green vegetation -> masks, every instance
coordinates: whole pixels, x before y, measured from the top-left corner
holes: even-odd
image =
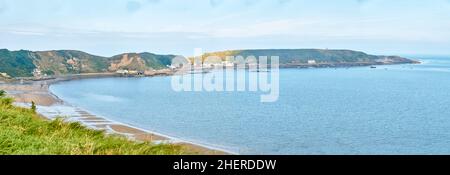
[[[33,60],[31,55],[29,51],[22,51],[24,50],[19,51],[11,52],[5,49],[0,49],[0,72],[6,73],[11,76],[14,77],[27,77],[32,76],[32,72],[37,67],[33,64]]]
[[[33,113],[36,113],[37,108],[36,105],[34,101],[32,101],[31,104],[31,109]]]
[[[172,145],[157,145],[149,143],[139,143],[131,141],[123,137],[107,135],[104,132],[88,129],[78,123],[66,123],[63,119],[59,119],[51,121],[44,120],[31,109],[20,108],[12,105],[13,99],[5,97],[5,92],[0,90],[0,154],[3,155],[97,155],[133,155],[168,154],[172,155],[177,154],[184,154],[182,146]]]
[[[172,59],[176,56],[172,55],[158,55],[150,53],[145,52],[143,53],[128,53],[114,56],[110,59],[112,63],[117,65],[111,67],[109,68],[117,69],[132,70],[143,71],[152,69],[154,70],[158,70],[167,68],[167,65],[171,65],[172,61]]]
[[[303,64],[308,62],[308,60],[314,60],[318,63],[343,63],[366,62],[370,62],[374,63],[385,58],[390,58],[388,59],[394,62],[405,63],[409,63],[412,61],[405,58],[398,57],[394,56],[380,56],[370,55],[363,52],[354,51],[348,50],[333,50],[311,49],[267,49],[263,50],[235,50],[219,52],[208,53],[203,56],[204,59],[208,56],[217,56],[223,59],[227,56],[242,56],[245,58],[249,56],[254,56],[257,58],[260,56],[268,56],[269,58],[272,56],[278,56],[280,59],[280,64]]]
[[[51,70],[46,70],[41,73],[48,75],[49,76],[55,75],[55,72]]]
[[[6,96],[6,92],[4,90],[0,90],[0,106],[11,106],[13,102],[14,102],[12,98],[4,97]]]
[[[47,75],[51,76],[56,75],[78,74],[85,73],[96,73],[113,72],[119,69],[136,70],[143,71],[153,69],[163,69],[170,65],[174,55],[160,55],[149,53],[131,53],[123,54],[111,57],[104,57],[92,55],[84,52],[72,50],[42,51],[35,52],[22,50],[18,51],[10,51],[6,49],[0,49],[0,73],[6,73],[13,77],[29,77],[33,76],[33,70],[38,69],[42,75]],[[134,58],[131,60],[122,60],[124,55],[128,55],[129,58]],[[112,66],[115,64],[120,65],[121,66]]]
[[[171,65],[174,55],[159,55],[145,52],[143,53],[127,53],[118,55],[111,57],[104,57],[92,55],[84,52],[71,50],[45,51],[38,52],[24,51],[10,51],[3,48],[0,52],[0,73],[6,73],[13,77],[31,77],[34,69],[39,69],[43,75],[64,75],[69,74],[92,73],[114,72],[121,69],[140,71],[166,69],[167,65]],[[208,53],[203,56],[204,60],[208,56],[217,56],[221,58],[225,61],[226,56],[242,56],[245,58],[249,56],[255,56],[257,59],[260,56],[279,56],[280,60],[280,64],[291,65],[308,63],[308,60],[313,60],[318,63],[332,64],[347,63],[371,63],[376,64],[382,62],[391,63],[414,63],[414,61],[408,59],[395,56],[380,56],[370,55],[362,52],[347,50],[332,50],[310,49],[267,49],[263,50],[236,50]]]
[[[155,69],[163,69],[167,67],[167,65],[171,65],[172,63],[172,59],[176,56],[172,55],[158,55],[150,53],[145,52],[140,54],[140,57],[145,60],[146,66]]]

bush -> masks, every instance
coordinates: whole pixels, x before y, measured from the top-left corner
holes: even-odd
[[[10,98],[6,97],[6,92],[4,90],[0,90],[0,105],[5,106],[11,106],[14,101],[12,98]]]
[[[31,106],[31,111],[32,109],[33,113],[36,113],[36,109],[37,109],[36,105],[34,101],[32,101]]]
[[[0,98],[5,96],[6,94],[7,93],[3,90],[0,90]]]
[[[15,99],[10,98],[2,97],[4,98],[0,98],[0,105],[7,106],[11,106],[13,104],[14,100]]]

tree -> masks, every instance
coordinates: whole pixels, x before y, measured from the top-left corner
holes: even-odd
[[[5,96],[6,94],[7,93],[3,90],[0,90],[0,98]]]
[[[36,112],[36,105],[34,101],[32,101],[31,104],[31,109],[35,114]]]

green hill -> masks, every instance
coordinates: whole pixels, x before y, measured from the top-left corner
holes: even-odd
[[[107,70],[108,66],[108,58],[93,55],[79,51],[69,50],[60,50],[58,51],[47,51],[33,52],[36,56],[33,62],[44,74],[51,75],[77,74],[82,73],[90,73],[103,72]]]
[[[35,52],[23,50],[17,51],[10,51],[6,49],[0,49],[0,73],[5,73],[13,77],[29,77],[33,76],[33,70],[39,70],[41,74],[52,75],[62,75],[71,74],[92,73],[113,72],[121,69],[146,71],[147,70],[155,70],[167,68],[167,65],[170,65],[174,55],[160,55],[149,53],[128,53],[110,57],[105,57],[93,55],[84,52],[72,50],[40,51]]]
[[[380,56],[370,55],[363,52],[354,51],[348,50],[332,50],[310,49],[266,49],[264,50],[234,50],[219,52],[208,53],[203,56],[204,59],[208,56],[218,56],[224,58],[227,56],[235,56],[239,55],[245,57],[250,56],[254,56],[258,58],[260,56],[279,56],[280,64],[306,64],[309,60],[313,60],[318,63],[329,64],[354,63],[361,63],[376,64],[385,63],[389,64],[402,63],[414,63],[414,61],[404,58],[396,56]]]
[[[36,67],[33,63],[32,52],[26,51],[21,50],[21,51],[10,52],[10,51],[5,49],[1,49],[0,52],[0,72],[6,73],[10,76],[16,77],[21,76],[32,76],[32,72]]]
[[[167,68],[167,65],[171,65],[172,61],[172,59],[176,56],[174,55],[159,55],[151,53],[145,52],[143,53],[128,53],[115,56],[114,56],[108,60],[111,62],[109,69],[110,71],[114,71],[120,69],[135,70],[144,71],[150,69],[158,70],[159,69],[163,69]]]

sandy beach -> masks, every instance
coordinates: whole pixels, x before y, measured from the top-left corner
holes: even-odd
[[[87,75],[82,75],[39,81],[7,82],[0,82],[0,89],[6,91],[9,96],[15,98],[15,105],[25,107],[31,107],[31,102],[35,102],[37,106],[37,112],[45,118],[50,120],[62,117],[66,119],[69,122],[79,122],[85,126],[92,129],[104,131],[109,134],[118,134],[139,142],[166,143],[181,145],[186,148],[187,152],[194,154],[211,155],[221,155],[234,154],[223,150],[209,147],[198,144],[185,141],[149,131],[131,126],[118,122],[109,120],[105,117],[94,115],[87,111],[78,107],[67,104],[49,91],[51,84],[62,81],[69,81],[75,79],[108,77],[116,76],[113,74],[106,74],[96,75],[91,74]]]

